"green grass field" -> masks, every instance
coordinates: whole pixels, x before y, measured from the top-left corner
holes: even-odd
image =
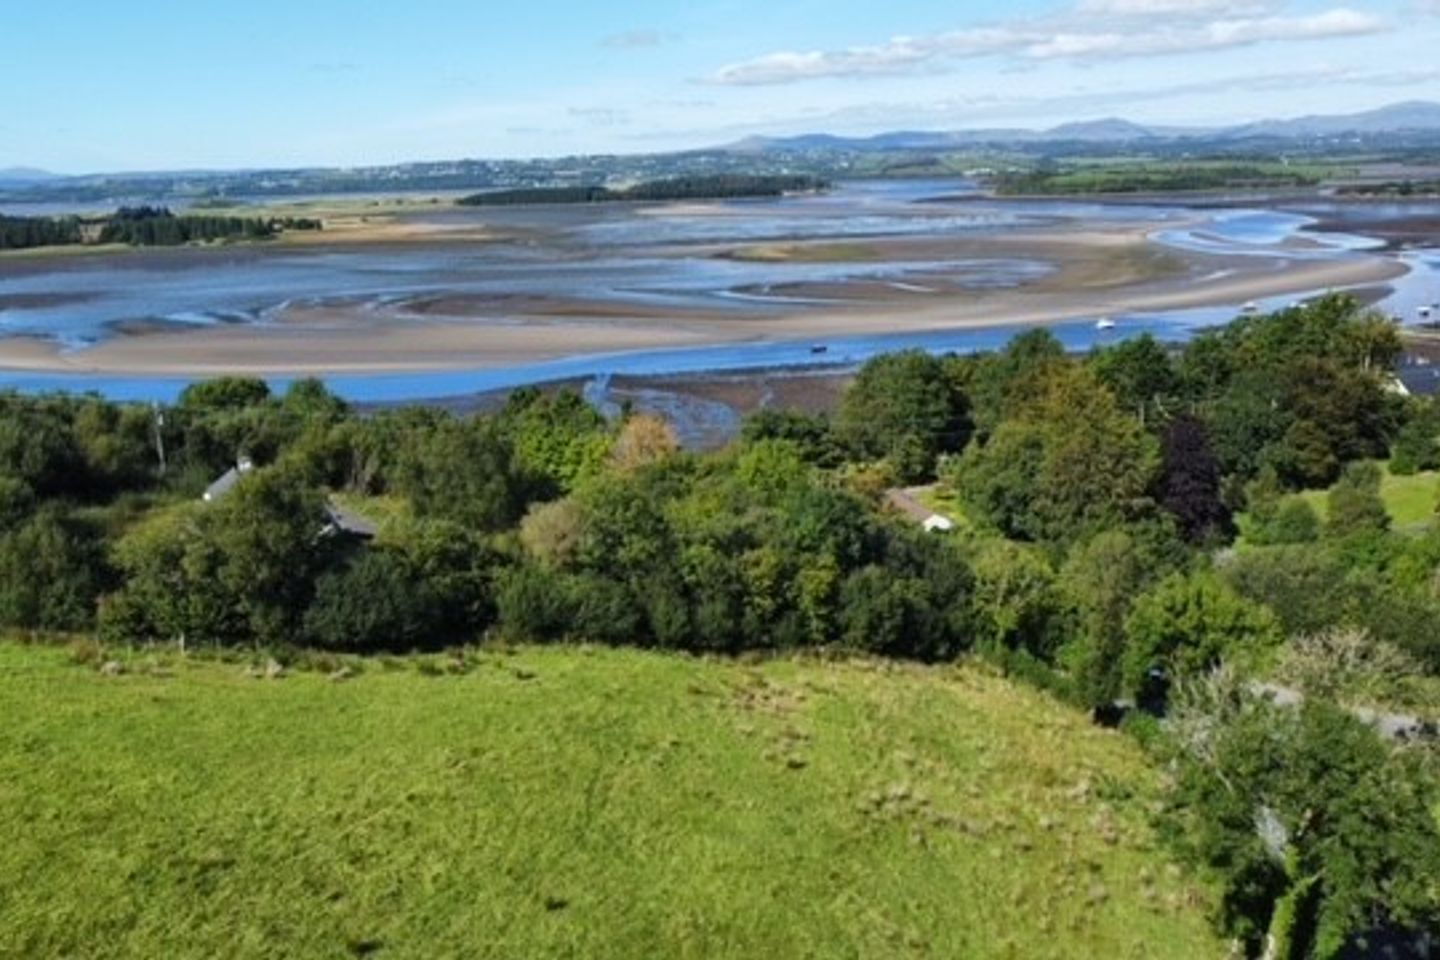
[[[257,680],[238,663],[137,657],[113,677],[56,649],[0,644],[0,956],[143,957],[999,957],[1214,958],[1225,953],[1204,922],[1208,896],[1197,881],[1168,866],[1146,823],[1157,780],[1128,738],[1092,727],[1084,717],[972,667],[930,668],[783,660],[752,665],[623,651],[539,649],[372,663],[343,683],[316,671]]]
[[[1392,529],[1399,532],[1422,533],[1436,520],[1437,503],[1440,499],[1440,472],[1426,472],[1408,476],[1398,476],[1390,472],[1388,463],[1382,463],[1381,497],[1391,519]],[[1294,494],[1309,504],[1323,524],[1328,516],[1328,490],[1320,491],[1313,490]],[[1242,535],[1239,546],[1245,547],[1244,533],[1249,529],[1249,516],[1243,513],[1236,518]]]
[[[1437,502],[1440,498],[1440,473],[1432,472],[1421,473],[1410,476],[1398,476],[1390,472],[1388,464],[1381,464],[1383,472],[1381,495],[1394,529],[1404,531],[1424,527],[1435,519]],[[1328,517],[1328,491],[1308,491],[1300,494],[1315,510],[1322,521]]]
[[[973,530],[975,525],[966,512],[965,508],[955,493],[948,485],[941,483],[916,491],[916,499],[929,509],[952,520],[959,530]]]

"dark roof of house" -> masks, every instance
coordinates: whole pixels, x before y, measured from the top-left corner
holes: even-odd
[[[1407,364],[1396,370],[1396,377],[1412,395],[1426,397],[1440,394],[1440,366],[1433,365]]]
[[[330,524],[334,531],[365,539],[372,539],[377,535],[379,528],[375,522],[332,501],[326,504],[326,513]]]
[[[201,497],[206,501],[215,501],[221,499],[232,491],[243,476],[253,471],[253,463],[249,457],[242,455],[237,461],[236,465],[232,467],[208,486]]]

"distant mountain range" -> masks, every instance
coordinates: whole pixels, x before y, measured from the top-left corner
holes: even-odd
[[[53,174],[47,171],[28,167],[10,167],[8,168],[0,168],[0,184],[13,184],[36,183],[48,180],[58,179],[59,175]]]
[[[523,160],[472,159],[347,168],[204,170],[63,176],[28,167],[0,168],[0,202],[61,204],[83,210],[102,210],[136,203],[179,204],[214,198],[264,198],[411,191],[465,191],[620,185],[689,176],[727,174],[758,176],[804,173],[830,179],[884,174],[892,167],[936,162],[939,155],[989,148],[1048,159],[1134,151],[1159,157],[1275,155],[1321,157],[1374,154],[1429,160],[1440,147],[1440,103],[1408,102],[1356,114],[1261,121],[1220,128],[1143,125],[1119,117],[1073,122],[1044,130],[1005,128],[946,131],[903,130],[860,137],[814,134],[774,138],[753,138],[723,147],[658,154],[602,155]]]
[[[1440,103],[1417,101],[1391,105],[1362,113],[1262,121],[1221,128],[1147,126],[1117,117],[1070,123],[1044,130],[1001,128],[948,131],[896,131],[861,137],[847,137],[819,134],[775,138],[752,137],[726,147],[733,152],[763,152],[777,150],[845,150],[865,152],[960,149],[989,145],[1031,145],[1045,143],[1131,143],[1180,141],[1313,140],[1354,136],[1374,137],[1394,133],[1440,133]]]

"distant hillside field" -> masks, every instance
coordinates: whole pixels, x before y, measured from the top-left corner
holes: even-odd
[[[57,649],[4,645],[0,658],[0,956],[231,957],[999,957],[1211,958],[1225,955],[1205,920],[1207,896],[1196,880],[1168,866],[1146,824],[1157,781],[1131,740],[1093,727],[1084,716],[976,669],[784,660],[752,665],[625,651],[545,648],[369,663],[349,680],[304,671],[266,680],[241,663],[134,658],[114,677]]]

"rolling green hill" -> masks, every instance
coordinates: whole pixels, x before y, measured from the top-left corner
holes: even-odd
[[[1167,864],[1146,823],[1156,784],[1133,742],[973,666],[939,668],[791,660],[749,664],[624,651],[543,648],[429,659],[374,661],[348,680],[304,671],[267,679],[242,663],[136,657],[116,676],[52,648],[0,645],[0,933],[0,956],[761,957],[1216,957],[1224,953],[1205,922],[1206,890]]]

